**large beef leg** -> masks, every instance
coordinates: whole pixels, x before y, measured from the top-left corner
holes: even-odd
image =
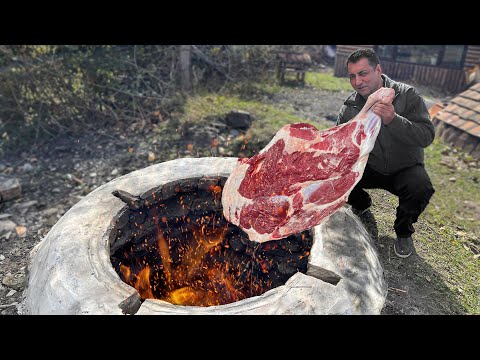
[[[223,214],[228,221],[236,225],[246,232],[250,240],[262,243],[271,240],[279,239],[301,232],[319,224],[344,204],[353,188],[362,177],[369,154],[373,147],[381,126],[381,119],[370,110],[376,101],[391,102],[394,96],[394,90],[390,88],[381,88],[370,96],[360,113],[349,122],[320,132],[312,125],[304,123],[288,124],[280,129],[264,149],[251,158],[240,158],[226,182],[222,194]]]

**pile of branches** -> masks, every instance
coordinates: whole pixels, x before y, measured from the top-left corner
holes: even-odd
[[[181,108],[186,95],[182,90],[179,61],[179,48],[186,45],[0,45],[0,151],[17,146],[21,138],[30,143],[39,137],[115,125],[130,124],[134,122],[156,122]],[[278,50],[279,46],[259,45],[188,45],[190,74],[193,91],[206,87],[210,91],[219,91],[230,84],[250,79],[260,80],[269,75],[269,70],[276,66],[273,51]]]

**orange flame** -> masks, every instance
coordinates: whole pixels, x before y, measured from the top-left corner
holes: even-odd
[[[172,261],[170,256],[169,247],[169,246],[163,235],[163,234],[159,228],[157,226],[157,243],[159,251],[161,256],[163,267],[164,273],[166,277],[167,288],[169,288],[172,279],[171,272],[171,265]]]
[[[164,300],[176,305],[197,306],[213,306],[238,301],[248,296],[261,294],[265,286],[271,286],[271,279],[263,283],[254,283],[252,275],[253,268],[248,264],[234,266],[223,256],[217,257],[230,246],[224,241],[230,225],[215,226],[217,220],[215,214],[192,220],[185,217],[168,219],[156,212],[153,217],[156,227],[156,238],[141,245],[137,241],[137,247],[135,251],[144,251],[153,252],[159,259],[149,262],[137,257],[130,267],[120,263],[120,273],[125,282],[134,287],[139,293],[142,300],[153,298]],[[259,257],[251,261],[257,261],[261,272],[267,274],[273,266],[271,262]],[[220,197],[222,192],[222,187],[212,183],[208,189],[215,198]],[[182,234],[180,240],[178,233],[170,229],[168,222],[176,222],[178,231]],[[264,248],[276,248],[277,244],[268,244]],[[246,283],[245,276],[250,280]]]
[[[172,304],[179,305],[189,305],[193,306],[195,305],[199,305],[200,301],[204,298],[204,292],[190,287],[185,287],[172,291],[169,295],[169,299]]]
[[[123,276],[126,279],[127,283],[130,279],[131,273],[130,268],[122,264],[120,266],[120,270]]]
[[[197,239],[197,246],[192,249],[187,259],[187,277],[190,278],[200,266],[205,255],[221,243],[224,237],[225,233],[225,229],[221,229],[213,230],[211,234],[208,230],[207,231],[205,224],[199,229],[194,228],[193,230],[194,238]]]
[[[137,279],[134,285],[135,289],[140,293],[142,298],[154,298],[151,287],[150,282],[150,268],[151,267],[147,266],[145,268],[141,270],[137,277]]]

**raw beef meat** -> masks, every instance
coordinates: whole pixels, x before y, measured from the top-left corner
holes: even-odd
[[[228,221],[236,225],[246,232],[250,240],[261,243],[271,240],[280,239],[316,226],[342,206],[348,199],[350,192],[362,177],[369,154],[373,147],[381,126],[381,119],[370,110],[376,101],[393,102],[394,90],[390,88],[382,88],[369,96],[365,105],[358,115],[348,122],[320,132],[312,125],[304,123],[289,124],[281,128],[265,148],[252,158],[240,158],[226,182],[222,194],[223,214]]]

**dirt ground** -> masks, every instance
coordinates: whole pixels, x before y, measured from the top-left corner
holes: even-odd
[[[32,144],[31,148],[0,160],[0,174],[16,177],[22,185],[21,197],[0,205],[0,221],[10,220],[16,225],[15,229],[0,234],[0,314],[5,315],[17,315],[28,277],[29,252],[44,237],[59,218],[84,196],[97,187],[119,176],[172,158],[172,151],[177,158],[189,155],[185,151],[174,146],[163,146],[160,152],[157,146],[146,141],[153,128],[148,126],[140,131],[133,123],[129,129],[99,129],[95,134],[65,135],[43,144]],[[384,209],[373,207],[373,218],[364,219],[367,228],[371,234],[383,265],[389,289],[382,314],[388,315],[407,314],[459,314],[463,312],[459,305],[450,303],[440,295],[442,289],[435,288],[429,278],[419,274],[430,273],[424,269],[428,267],[416,253],[407,259],[396,258],[392,250],[393,239],[384,234],[378,234],[375,222],[375,212]],[[335,116],[348,92],[332,93],[306,88],[301,89],[287,88],[269,101],[279,104],[292,104],[300,116],[314,118],[328,122]],[[157,139],[156,144],[163,143],[168,145],[168,139]]]

